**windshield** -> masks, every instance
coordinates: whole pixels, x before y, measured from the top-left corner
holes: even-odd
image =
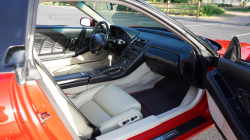
[[[132,9],[125,6],[114,4],[99,2],[83,2],[87,5],[100,15],[107,21],[111,24],[115,25],[126,26],[131,26],[150,27],[162,27],[162,26],[153,20],[138,12]]]

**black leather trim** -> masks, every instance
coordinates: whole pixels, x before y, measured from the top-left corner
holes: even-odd
[[[55,76],[54,78],[58,84],[62,89],[70,88],[84,85],[87,85],[90,77],[88,74],[84,73],[74,73],[72,74],[63,75],[59,76]]]
[[[111,24],[110,29],[114,30],[112,29],[119,28],[121,29],[128,34],[131,39],[136,37],[136,36],[140,34],[140,32],[132,28],[126,27],[124,26],[112,25]],[[110,31],[113,32],[114,34],[114,31]]]
[[[220,58],[219,61],[218,65],[218,69],[222,75],[228,83],[233,92],[236,93],[238,89],[238,88],[242,88],[248,91],[250,91],[250,85],[249,87],[250,79],[250,68],[247,66],[234,62],[231,61],[224,58]]]
[[[237,37],[235,37],[237,36],[233,37],[229,45],[229,46],[226,51],[224,55],[222,56],[225,58],[229,60],[234,61],[241,59],[241,46]]]
[[[87,85],[88,84],[88,80],[83,80],[81,81],[77,81],[63,84],[59,84],[59,86],[63,89],[71,88],[80,86]]]

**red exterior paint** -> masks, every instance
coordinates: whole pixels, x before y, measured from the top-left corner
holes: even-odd
[[[25,138],[20,130],[20,128],[22,125],[22,124],[17,122],[17,110],[15,106],[14,108],[13,102],[11,97],[13,97],[11,92],[12,88],[11,90],[12,83],[11,85],[11,79],[13,79],[15,75],[14,73],[7,73],[5,74],[0,74],[0,90],[1,88],[0,97],[0,139],[13,139],[24,140]]]
[[[208,106],[206,93],[205,92],[203,96],[197,105],[190,110],[170,120],[163,123],[156,127],[144,132],[129,139],[130,140],[138,140],[138,139],[142,140],[146,140],[151,139],[160,135],[178,126],[195,118],[199,116],[203,116],[207,121],[206,123],[198,127],[199,128],[197,131],[197,128],[185,134],[180,137],[181,139],[185,139],[189,138],[194,135],[206,130],[214,125],[212,120]]]
[[[64,126],[55,112],[53,112],[54,110],[50,104],[38,85],[35,81],[29,81],[23,86],[19,86],[16,81],[14,73],[6,73],[4,74],[0,74],[0,87],[1,91],[0,96],[0,140],[4,139],[5,140],[29,140],[62,139],[72,139],[71,135],[68,132]],[[51,118],[45,121],[46,126],[42,124],[37,114],[38,112],[42,113],[45,110],[50,110]],[[37,108],[38,105],[41,108]]]
[[[244,60],[248,60],[246,59],[250,57],[250,44],[246,43],[240,43],[241,45],[241,58]],[[217,52],[221,55],[219,56],[223,56],[223,55],[226,51],[231,41],[225,40],[214,40],[217,42],[221,44],[222,45],[222,49],[218,51]]]
[[[250,53],[248,57],[247,56],[247,61],[250,61]]]
[[[51,117],[45,121],[45,125],[44,126],[41,122],[40,124],[44,132],[48,135],[49,139],[71,140],[73,140],[73,139],[62,122],[61,121],[57,114],[51,105],[49,101],[41,89],[36,81],[26,81],[25,85],[24,87],[28,96],[30,100],[33,105],[34,111],[36,113],[42,114],[45,113],[49,113]]]

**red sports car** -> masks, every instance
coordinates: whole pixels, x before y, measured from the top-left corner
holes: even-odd
[[[77,27],[56,25],[36,25],[39,0],[10,0],[1,2],[0,15],[0,90],[0,139],[9,140],[19,140],[28,139],[32,140],[59,139],[119,140],[128,139],[151,139],[155,140],[188,139],[215,125],[225,139],[250,139],[250,112],[249,108],[250,90],[250,73],[249,50],[250,44],[242,43],[234,36],[231,41],[213,40],[198,36],[176,21],[149,4],[139,0],[111,0],[94,0],[84,1],[68,0],[67,3],[85,13],[88,17],[79,19],[82,26]],[[46,1],[53,2],[53,0],[40,0],[40,2]],[[43,20],[54,20],[51,18]]]

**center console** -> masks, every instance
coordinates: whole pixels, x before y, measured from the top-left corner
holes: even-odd
[[[123,52],[115,63],[110,67],[106,67],[101,69],[95,70],[88,72],[90,75],[95,76],[102,74],[105,74],[112,75],[116,73],[125,71],[129,66],[141,53],[145,45],[150,41],[146,40],[145,40],[137,38],[130,44],[129,44]]]
[[[115,64],[116,65],[126,68],[135,60],[142,51],[142,50],[144,47],[149,41],[147,40],[145,40],[137,38],[138,39],[136,39],[129,45],[127,47],[122,54]]]

